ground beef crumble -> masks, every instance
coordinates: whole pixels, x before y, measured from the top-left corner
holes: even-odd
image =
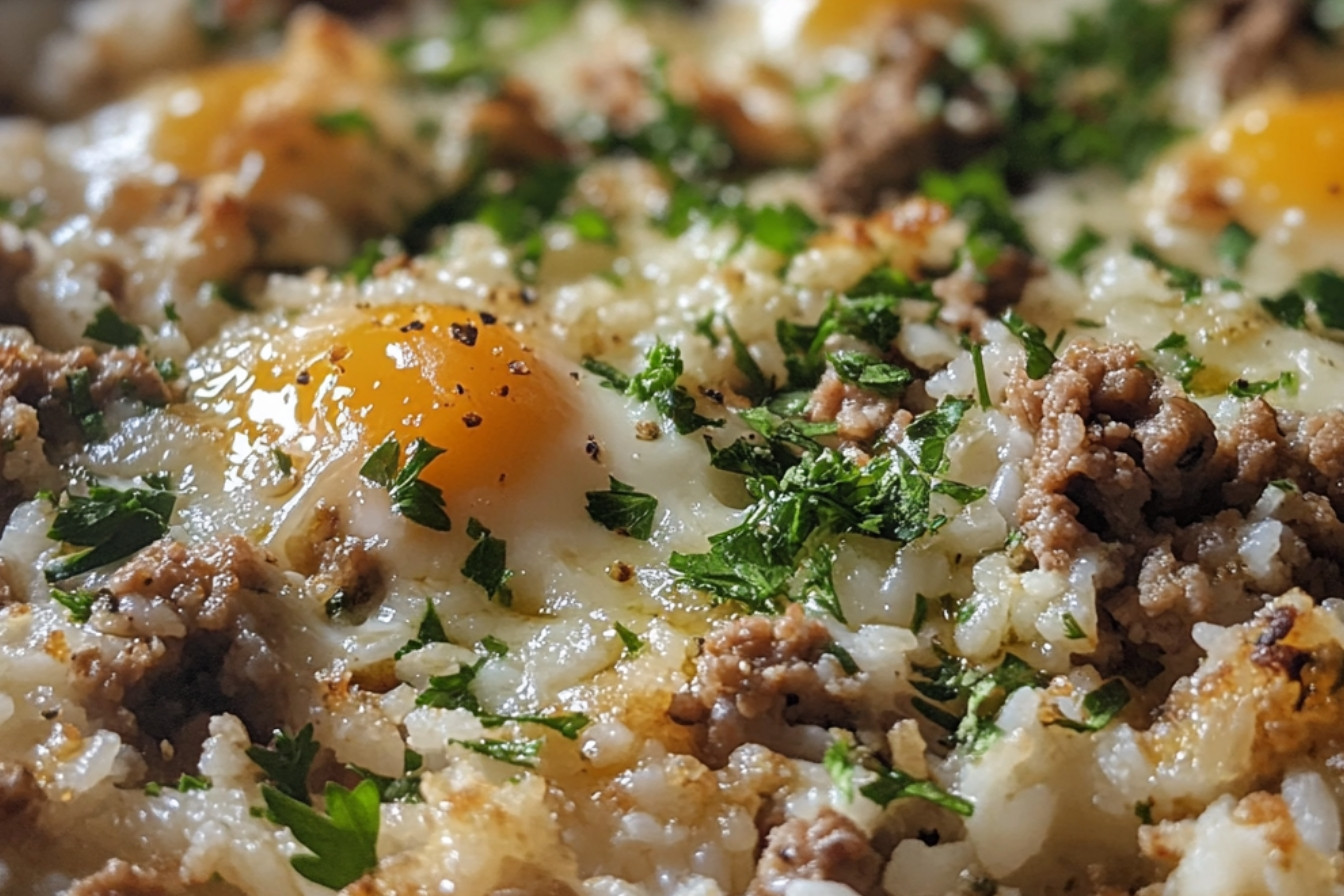
[[[823,624],[806,616],[800,605],[794,604],[781,617],[745,616],[718,624],[705,639],[696,662],[696,672],[687,690],[675,695],[669,713],[676,722],[696,726],[701,757],[710,767],[722,768],[733,750],[744,743],[760,743],[791,756],[800,749],[799,739],[791,734],[791,726],[840,724],[853,715],[850,704],[858,698],[859,677],[845,675],[838,661],[825,651],[834,642]]]
[[[1026,547],[1043,568],[1063,571],[1089,552],[1103,560],[1098,582],[1106,610],[1132,640],[1175,651],[1189,644],[1189,624],[1202,619],[1228,624],[1248,618],[1270,596],[1300,586],[1319,598],[1344,595],[1344,522],[1344,413],[1337,411],[1308,416],[1276,410],[1260,398],[1247,403],[1234,424],[1221,434],[1200,406],[1141,364],[1141,354],[1131,346],[1076,343],[1064,351],[1047,377],[1032,381],[1020,370],[1008,390],[1008,410],[1038,433],[1017,515]],[[1247,545],[1268,544],[1264,558]]]
[[[860,828],[847,817],[829,808],[824,808],[813,821],[793,817],[771,830],[764,850],[757,864],[755,874],[746,891],[747,896],[783,896],[789,882],[799,880],[832,881],[844,884],[861,894],[878,893],[883,860]]]
[[[155,773],[192,769],[211,715],[226,711],[237,715],[264,737],[283,714],[273,687],[280,667],[269,646],[271,599],[283,582],[274,557],[236,535],[193,548],[167,538],[140,552],[112,576],[102,593],[106,609],[97,611],[90,623],[106,637],[70,656],[75,684],[94,715],[141,747],[152,766],[160,751],[154,748],[165,740],[173,747],[162,756],[170,765]]]

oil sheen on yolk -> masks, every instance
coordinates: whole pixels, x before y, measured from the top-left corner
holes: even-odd
[[[251,423],[287,439],[309,432],[329,446],[336,437],[342,450],[362,451],[361,459],[390,435],[399,439],[404,453],[412,440],[422,438],[445,451],[420,476],[443,490],[451,512],[454,494],[511,485],[535,473],[539,445],[566,418],[564,395],[555,379],[507,327],[489,316],[443,306],[397,305],[358,310],[340,326],[315,327],[256,367],[246,413]]]
[[[247,62],[222,65],[194,73],[172,87],[173,94],[155,140],[154,152],[157,158],[172,164],[188,177],[200,177],[214,169],[217,140],[229,132],[238,118],[244,98],[251,91],[274,81],[279,73],[275,64]]]
[[[1302,98],[1273,100],[1235,109],[1209,139],[1208,146],[1216,156],[1219,170],[1219,193],[1225,197],[1235,216],[1256,231],[1275,225],[1291,210],[1299,210],[1306,221],[1322,224],[1344,224],[1344,93],[1332,93]]]
[[[887,11],[904,10],[914,11],[955,6],[955,0],[815,0],[811,10],[806,19],[803,29],[805,35],[814,41],[827,42],[839,40],[871,21],[880,14]]]

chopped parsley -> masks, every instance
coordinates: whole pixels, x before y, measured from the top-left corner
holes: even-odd
[[[611,221],[600,212],[592,208],[583,208],[573,213],[569,219],[569,223],[580,240],[587,242],[613,246],[617,244],[617,237],[615,229]]]
[[[1240,273],[1245,266],[1246,261],[1256,242],[1256,237],[1238,222],[1234,221],[1228,224],[1220,234],[1215,245],[1215,253],[1225,266],[1235,272]]]
[[[887,363],[878,358],[856,351],[840,351],[831,353],[826,357],[842,381],[887,397],[898,396],[913,379],[913,375],[904,367]]]
[[[586,491],[587,511],[590,518],[613,532],[641,540],[648,540],[652,533],[658,502],[654,496],[640,492],[613,477],[609,477],[609,491]]]
[[[47,534],[50,539],[84,549],[59,557],[48,564],[43,571],[48,582],[57,582],[92,570],[130,555],[166,534],[176,498],[165,475],[142,477],[144,488],[117,489],[95,484],[90,486],[86,496],[72,495],[59,507]]]
[[[4,196],[0,196],[0,220],[8,221],[22,230],[32,229],[40,223],[45,213],[41,202]]]
[[[1084,226],[1079,231],[1072,242],[1058,258],[1057,263],[1061,268],[1076,275],[1080,274],[1087,258],[1091,253],[1105,244],[1105,237],[1090,226]]]
[[[685,435],[701,428],[721,426],[723,421],[700,416],[696,411],[695,400],[686,389],[677,382],[684,372],[684,366],[679,349],[660,340],[645,353],[645,367],[639,373],[627,376],[612,366],[591,358],[584,358],[583,365],[585,369],[602,377],[605,385],[640,400],[652,403],[659,412],[670,421],[679,433]]]
[[[974,807],[968,800],[949,793],[930,781],[916,778],[897,769],[877,763],[877,779],[860,788],[860,794],[879,805],[885,807],[895,800],[907,798],[918,798],[937,805],[964,817],[973,815]]]
[[[403,758],[403,774],[396,778],[379,775],[362,767],[350,764],[347,768],[359,775],[361,779],[373,782],[378,789],[380,802],[418,803],[423,801],[420,787],[423,757],[414,751],[406,748]]]
[[[1000,664],[992,669],[977,668],[966,660],[935,648],[940,661],[937,666],[913,666],[922,679],[912,681],[914,688],[926,699],[914,698],[913,706],[931,721],[947,730],[953,743],[963,746],[971,756],[981,753],[1002,734],[993,720],[1006,697],[1021,687],[1042,685],[1043,676],[1014,654],[1006,654]],[[949,709],[945,703],[961,707],[960,713]]]
[[[852,802],[854,797],[854,774],[857,762],[851,742],[848,738],[839,737],[830,744],[823,755],[823,766],[829,774],[836,789],[846,802]]]
[[[1290,395],[1294,395],[1298,392],[1299,382],[1296,373],[1292,371],[1283,371],[1277,379],[1261,381],[1250,381],[1240,378],[1233,381],[1228,385],[1227,392],[1232,396],[1243,399],[1253,398],[1262,396],[1271,391],[1278,389]]]
[[[540,750],[543,744],[542,739],[518,740],[504,740],[490,739],[466,740],[450,739],[449,743],[458,745],[484,756],[512,765],[527,768],[533,768],[538,764]]]
[[[68,391],[67,410],[78,426],[86,441],[95,442],[105,440],[108,434],[103,414],[92,397],[91,384],[91,373],[86,367],[69,371],[66,375],[66,382]]]
[[[1204,362],[1188,350],[1188,338],[1183,334],[1171,332],[1153,347],[1164,360],[1163,369],[1178,380],[1187,392],[1191,390],[1194,378],[1205,366]]]
[[[917,635],[923,628],[927,620],[928,606],[928,599],[922,594],[916,593],[910,626],[910,630]]]
[[[206,791],[212,789],[212,782],[208,777],[191,775],[183,772],[176,783],[166,785],[159,782],[148,782],[144,788],[144,793],[149,796],[160,796],[166,786],[180,793],[185,793],[195,791]]]
[[[441,620],[431,599],[425,598],[425,611],[418,627],[416,636],[395,652],[394,658],[399,659],[406,654],[432,643],[450,643]]]
[[[833,567],[836,556],[836,550],[827,544],[819,544],[805,555],[800,567],[800,582],[798,598],[801,602],[826,612],[838,621],[847,624],[833,580]]]
[[[49,589],[52,599],[67,610],[69,621],[81,624],[88,622],[91,617],[94,606],[101,597],[100,592],[85,590],[66,591],[53,586]]]
[[[339,136],[361,134],[374,141],[378,135],[376,125],[362,109],[352,108],[325,113],[314,115],[313,123],[320,130],[328,134]]]
[[[245,754],[262,770],[273,787],[290,799],[306,804],[310,802],[308,780],[313,762],[321,746],[313,740],[313,723],[308,723],[293,737],[278,729],[273,733],[273,746],[269,748],[256,745],[248,747]]]
[[[1040,379],[1050,372],[1056,360],[1055,350],[1047,343],[1044,331],[1038,326],[1027,322],[1018,315],[1015,310],[1010,309],[1002,316],[1002,321],[1020,342],[1026,354],[1026,372],[1031,379]]]
[[[376,846],[380,822],[380,794],[378,785],[372,780],[365,779],[352,790],[328,781],[324,794],[326,812],[319,812],[310,805],[268,785],[263,785],[261,791],[271,819],[289,828],[297,841],[313,853],[291,856],[291,865],[302,877],[335,890],[344,888],[378,866]]]
[[[1298,281],[1297,288],[1305,298],[1311,302],[1324,326],[1331,329],[1344,329],[1344,277],[1329,269],[1320,269],[1303,275]]]
[[[1084,720],[1080,722],[1064,717],[1056,719],[1050,723],[1073,731],[1086,732],[1099,731],[1112,721],[1128,704],[1130,700],[1129,691],[1122,679],[1116,678],[1107,682],[1085,696],[1082,702]]]
[[[294,468],[293,459],[291,455],[279,448],[273,447],[271,450],[271,456],[278,470],[282,477],[289,477],[293,472]]]
[[[633,656],[639,653],[644,646],[644,641],[634,632],[619,622],[615,622],[613,627],[615,632],[624,645],[626,655]]]
[[[759,402],[772,394],[775,390],[775,384],[772,378],[767,378],[752,355],[730,320],[725,316],[722,321],[732,349],[735,365],[747,380],[743,393],[754,402]],[[711,329],[710,336],[714,336]]]
[[[238,284],[222,280],[208,281],[204,286],[213,299],[220,301],[234,310],[245,311],[255,310],[245,297],[241,288]]]
[[[1071,612],[1066,611],[1063,615],[1062,619],[1066,637],[1072,640],[1076,640],[1085,638],[1086,634],[1081,625]]]
[[[1002,175],[985,165],[972,165],[956,173],[927,172],[921,180],[921,191],[927,196],[946,205],[968,224],[968,234],[963,251],[979,270],[983,270],[991,265],[1006,247],[1031,248],[1024,229],[1013,213],[1011,198]]]
[[[512,602],[512,593],[507,584],[513,573],[506,566],[506,544],[504,540],[494,537],[490,530],[481,525],[475,518],[470,518],[467,527],[467,535],[476,541],[461,570],[464,576],[482,587],[490,599],[498,599],[502,606],[510,606]]]
[[[374,450],[359,471],[361,477],[388,490],[393,511],[420,525],[439,531],[450,531],[451,521],[444,509],[444,501],[441,489],[419,478],[425,467],[444,451],[419,438],[410,443],[405,466],[401,466],[401,445],[395,437],[390,436]]]
[[[581,730],[590,723],[589,717],[582,713],[558,713],[549,715],[527,714],[503,715],[487,711],[480,704],[472,688],[480,670],[491,657],[480,657],[471,665],[459,664],[458,670],[445,676],[430,676],[428,688],[417,697],[415,705],[449,709],[462,709],[471,712],[487,728],[499,727],[507,722],[536,724],[556,731],[569,740],[575,739]]]
[[[972,342],[969,347],[975,379],[978,405],[983,411],[992,407],[992,403],[983,356],[983,346],[977,342]]]
[[[772,205],[755,208],[740,205],[737,217],[744,238],[749,238],[758,244],[790,258],[804,250],[812,236],[820,229],[820,225],[795,203],[791,202],[783,205]]]
[[[1182,294],[1184,301],[1188,303],[1197,300],[1202,296],[1204,288],[1204,279],[1199,273],[1189,268],[1175,264],[1161,257],[1152,247],[1137,241],[1131,245],[1131,254],[1138,258],[1147,262],[1164,274],[1168,287]]]
[[[118,347],[127,347],[141,344],[144,338],[139,327],[121,318],[111,306],[101,307],[82,333],[84,337]]]

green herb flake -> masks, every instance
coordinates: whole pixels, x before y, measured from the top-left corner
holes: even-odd
[[[1131,254],[1140,259],[1148,262],[1165,275],[1167,285],[1172,289],[1182,294],[1184,301],[1188,303],[1199,299],[1203,295],[1204,283],[1203,277],[1196,271],[1167,261],[1151,247],[1139,242],[1131,244]]]
[[[509,653],[509,648],[507,644],[493,635],[486,635],[479,643],[480,647],[488,654],[492,656],[499,657],[505,656]]]
[[[1250,381],[1240,378],[1230,383],[1227,389],[1228,394],[1241,399],[1248,399],[1262,396],[1276,389],[1281,390],[1290,395],[1295,395],[1299,387],[1299,379],[1294,371],[1283,371],[1277,379],[1262,381]]]
[[[223,303],[234,310],[243,311],[250,311],[255,310],[245,297],[241,288],[238,284],[222,280],[208,281],[205,286],[212,298]]]
[[[910,630],[917,635],[923,628],[927,620],[928,606],[928,599],[922,594],[916,594],[914,604],[910,626]]]
[[[907,798],[918,798],[939,806],[964,817],[972,816],[974,809],[973,803],[949,793],[930,781],[918,779],[894,768],[882,766],[877,769],[877,779],[859,789],[862,795],[878,805],[885,807],[895,800]]]
[[[754,209],[742,208],[740,225],[745,235],[758,244],[791,258],[805,249],[811,237],[820,229],[820,225],[797,204],[791,202],[781,206],[772,205]]]
[[[615,229],[611,221],[600,212],[591,208],[583,208],[573,213],[569,219],[569,224],[573,229],[577,238],[585,242],[614,246],[618,243]]]
[[[278,729],[273,732],[273,746],[269,748],[256,745],[248,747],[245,754],[264,772],[271,784],[288,798],[307,805],[310,801],[307,783],[313,762],[321,747],[313,738],[313,724],[308,722],[297,734],[291,736]]]
[[[399,777],[391,777],[379,775],[365,768],[352,764],[347,764],[347,768],[356,773],[363,780],[371,781],[378,789],[380,803],[421,803],[423,799],[420,787],[423,757],[414,751],[406,748],[403,758],[403,774]]]
[[[352,108],[314,115],[313,123],[320,130],[328,134],[339,136],[362,134],[372,140],[378,137],[376,125],[365,112],[357,108]]]
[[[159,782],[148,782],[144,788],[144,793],[149,796],[161,796],[166,785],[180,793],[184,793],[196,791],[207,791],[213,788],[212,782],[208,777],[191,775],[183,772],[175,784],[165,785]]]
[[[847,738],[839,737],[830,744],[823,755],[823,766],[829,774],[836,789],[847,803],[852,802],[854,797],[854,774],[857,763],[851,743]]]
[[[50,587],[50,594],[53,600],[65,608],[68,612],[68,617],[71,622],[81,624],[88,622],[91,617],[94,606],[101,596],[100,592],[85,590],[68,591],[54,587]]]
[[[1294,329],[1303,329],[1307,322],[1307,308],[1305,300],[1300,292],[1294,289],[1286,292],[1278,297],[1266,298],[1261,298],[1261,305],[1270,316],[1280,323]]]
[[[1256,237],[1238,222],[1234,221],[1228,224],[1219,235],[1215,245],[1215,254],[1226,267],[1237,273],[1243,270],[1248,257],[1257,242]]]
[[[271,448],[271,456],[281,477],[288,477],[293,473],[294,469],[293,458],[286,452],[279,448]]]
[[[644,648],[644,641],[634,632],[619,622],[615,622],[613,627],[615,632],[624,645],[626,656],[636,656]]]
[[[1066,611],[1063,615],[1062,619],[1066,637],[1072,640],[1076,640],[1085,638],[1086,634],[1082,627],[1072,613]]]
[[[1122,679],[1114,678],[1085,696],[1082,702],[1085,720],[1081,722],[1066,718],[1056,719],[1051,723],[1071,730],[1081,732],[1092,732],[1099,731],[1112,721],[1129,703],[1130,695],[1127,687]]]
[[[91,388],[92,376],[88,368],[80,368],[69,371],[66,375],[67,395],[67,410],[78,426],[86,441],[97,442],[106,439],[108,434],[105,421],[102,412],[94,401]]]
[[[1154,824],[1154,818],[1152,812],[1154,803],[1150,800],[1145,801],[1135,802],[1133,810],[1135,815],[1143,825],[1150,825]]]
[[[992,407],[992,403],[983,356],[983,346],[977,342],[972,342],[969,349],[972,361],[976,384],[978,405],[983,410],[987,410]]]
[[[328,782],[324,793],[326,813],[319,812],[310,806],[269,785],[263,785],[261,790],[271,819],[289,828],[296,840],[313,853],[293,856],[290,861],[293,868],[305,878],[334,890],[342,889],[377,867],[378,861],[376,849],[380,820],[380,797],[378,785],[373,780],[363,780],[351,791],[333,782]]]
[[[835,658],[844,673],[851,676],[858,674],[861,670],[851,654],[837,642],[833,641],[822,648],[822,652]]]
[[[104,306],[97,311],[94,317],[81,334],[86,338],[118,347],[127,347],[139,345],[143,342],[143,335],[139,327],[121,318],[111,306]]]
[[[506,553],[506,542],[493,536],[490,530],[481,525],[474,517],[468,521],[467,535],[477,541],[460,571],[464,576],[482,587],[490,599],[498,599],[502,606],[511,606],[512,593],[507,584],[513,573],[507,568]]]
[[[614,532],[640,540],[648,540],[651,536],[656,517],[658,502],[654,496],[640,492],[613,477],[609,477],[609,489],[605,491],[590,491],[585,493],[587,513],[592,520]]]
[[[359,471],[361,477],[388,490],[393,511],[422,526],[439,531],[450,531],[451,521],[444,509],[444,501],[441,489],[419,478],[424,469],[444,451],[417,437],[410,445],[405,465],[400,467],[401,449],[399,441],[394,437],[391,436],[374,450]]]
[[[1065,270],[1076,275],[1080,274],[1087,258],[1091,253],[1105,244],[1105,237],[1090,226],[1083,226],[1073,240],[1057,260],[1057,264]]]
[[[1046,340],[1045,333],[1041,328],[1022,319],[1015,311],[1010,309],[1003,316],[1002,321],[1020,342],[1026,354],[1026,370],[1030,379],[1040,379],[1050,372],[1056,360],[1055,353]]]
[[[1297,288],[1304,297],[1311,301],[1323,325],[1331,329],[1344,329],[1344,277],[1328,269],[1320,269],[1303,275],[1299,280]]]
[[[416,636],[396,651],[393,659],[399,659],[412,651],[420,649],[429,644],[436,643],[450,643],[432,599],[425,598],[425,610],[418,627]]]
[[[913,379],[911,372],[902,367],[884,362],[879,358],[855,351],[840,351],[827,355],[828,360],[842,382],[848,383],[887,397],[898,396]]]
[[[520,740],[502,740],[492,739],[464,740],[450,739],[449,743],[456,744],[481,755],[512,765],[525,768],[533,768],[538,764],[540,751],[543,744],[542,739]]]
[[[117,489],[99,485],[91,485],[86,496],[71,495],[58,509],[47,534],[47,538],[84,549],[58,558],[47,565],[44,571],[47,582],[57,582],[92,570],[132,554],[166,534],[176,499],[165,476],[142,477],[145,488]]]

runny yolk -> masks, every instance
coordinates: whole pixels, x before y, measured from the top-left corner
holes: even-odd
[[[228,64],[197,72],[170,86],[165,112],[155,139],[154,153],[157,158],[172,164],[187,177],[201,177],[215,169],[218,142],[235,126],[244,100],[249,92],[276,80],[279,74],[276,65],[269,63],[245,62]]]
[[[812,40],[820,42],[831,42],[845,38],[860,27],[870,23],[883,13],[898,10],[914,11],[957,6],[956,0],[815,0],[803,26],[803,34]]]
[[[413,439],[421,438],[444,451],[420,476],[443,490],[451,511],[455,494],[506,487],[531,476],[545,452],[537,450],[565,419],[567,402],[559,383],[507,326],[488,315],[445,306],[405,304],[356,310],[354,319],[301,332],[295,342],[272,351],[257,367],[245,412],[253,427],[270,431],[282,444],[305,435],[316,436],[317,447],[360,452],[360,461],[389,436],[399,439],[404,455]]]
[[[1218,179],[1217,193],[1241,222],[1256,232],[1280,222],[1286,214],[1300,214],[1304,221],[1344,225],[1344,92],[1303,97],[1270,99],[1235,108],[1207,140],[1207,150],[1214,156]]]

